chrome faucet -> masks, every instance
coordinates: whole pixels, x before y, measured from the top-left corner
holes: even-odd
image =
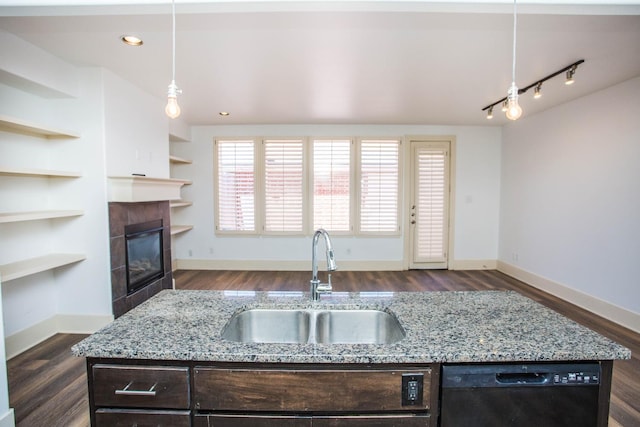
[[[331,278],[331,274],[328,274],[327,283],[321,283],[318,277],[317,250],[317,245],[320,235],[324,238],[326,248],[327,268],[327,272],[334,271],[337,269],[331,242],[329,235],[326,230],[320,228],[314,234],[312,242],[312,278],[310,282],[310,287],[311,299],[314,301],[319,301],[321,293],[331,293],[332,289]]]

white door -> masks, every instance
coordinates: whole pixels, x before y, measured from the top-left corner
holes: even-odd
[[[448,265],[449,219],[450,165],[450,141],[411,141],[411,199],[409,208],[410,246],[410,268],[435,269],[446,269]]]

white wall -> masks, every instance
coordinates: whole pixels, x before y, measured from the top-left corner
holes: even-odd
[[[168,120],[164,112],[163,100],[152,96],[108,70],[104,70],[104,79],[105,97],[104,101],[107,176],[131,176],[131,174],[143,174],[147,176],[161,178],[169,178],[170,173],[168,160],[169,152],[168,136],[169,132]]]
[[[623,83],[536,115],[524,118],[506,127],[503,132],[500,246],[498,259],[506,264],[633,313],[640,314],[640,197],[640,77]],[[640,331],[640,324],[636,323],[634,328]]]
[[[360,136],[450,135],[456,137],[457,152],[454,260],[493,260],[497,259],[501,130],[495,127],[372,125],[255,125],[251,126],[205,126],[192,128],[192,143],[173,143],[173,154],[193,160],[193,165],[174,166],[173,176],[194,180],[192,185],[183,188],[183,198],[194,202],[192,207],[173,210],[172,224],[194,224],[194,230],[174,237],[174,256],[190,265],[207,265],[206,261],[247,261],[246,266],[253,261],[288,261],[297,262],[310,260],[310,239],[283,237],[218,237],[214,231],[213,175],[213,141],[216,137],[233,136]],[[404,242],[402,237],[368,238],[343,237],[335,236],[333,244],[338,262],[382,262],[402,263]],[[275,268],[278,263],[271,264]]]

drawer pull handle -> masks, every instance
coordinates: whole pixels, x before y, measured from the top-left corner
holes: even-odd
[[[115,390],[115,394],[118,395],[144,396],[156,396],[156,392],[155,388],[158,384],[156,383],[148,390],[130,390],[129,388],[133,383],[133,381],[126,385],[123,389],[119,390]]]

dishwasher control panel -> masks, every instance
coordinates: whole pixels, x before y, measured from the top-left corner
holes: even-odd
[[[575,371],[571,372],[560,372],[562,373],[555,372],[553,375],[553,384],[599,384],[600,380],[599,377],[599,373],[596,371]]]

